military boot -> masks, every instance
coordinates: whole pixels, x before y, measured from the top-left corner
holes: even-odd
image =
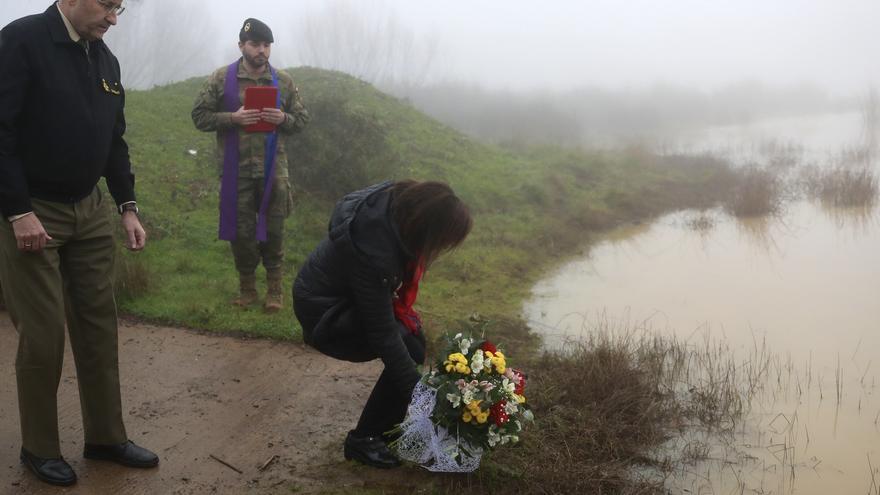
[[[266,300],[264,306],[264,311],[272,313],[277,312],[283,308],[282,281],[282,273],[279,269],[278,271],[267,272],[267,291]]]
[[[255,284],[256,282],[254,274],[245,275],[240,273],[240,291],[239,296],[231,301],[234,306],[245,307],[254,303],[258,297]]]

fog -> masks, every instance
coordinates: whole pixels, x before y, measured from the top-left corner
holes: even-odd
[[[126,10],[106,39],[122,62],[124,81],[129,88],[146,88],[205,74],[239,56],[236,37],[245,17],[256,17],[271,25],[276,38],[271,61],[278,67],[309,65],[346,71],[410,101],[444,121],[491,139],[513,138],[520,131],[495,125],[516,116],[541,115],[539,120],[570,123],[562,134],[549,136],[549,140],[568,141],[571,134],[613,132],[618,128],[647,132],[668,122],[718,123],[753,118],[758,111],[770,114],[827,110],[853,104],[868,87],[880,81],[880,59],[875,52],[880,43],[880,2],[873,0],[753,0],[728,1],[680,0],[665,3],[646,0],[550,1],[540,4],[519,0],[416,2],[400,0],[258,0],[125,0]],[[0,25],[50,5],[44,0],[0,0]],[[516,106],[515,113],[487,121],[484,115],[509,104]],[[456,101],[467,101],[475,120],[458,116]],[[588,107],[605,109],[592,114],[592,123],[580,115]],[[610,115],[622,121],[606,127]]]
[[[418,36],[435,38],[442,49],[444,67],[434,77],[480,83],[493,88],[543,88],[566,89],[586,85],[609,87],[642,86],[662,82],[710,89],[744,79],[777,84],[813,83],[836,92],[851,92],[880,77],[880,58],[875,56],[880,37],[876,24],[880,17],[880,2],[873,0],[748,0],[733,1],[675,0],[667,3],[648,0],[612,1],[551,1],[540,4],[523,0],[498,0],[435,2],[386,1],[332,2],[325,0],[261,0],[253,3],[236,0],[126,0],[127,9],[108,38],[113,42],[127,35],[127,25],[144,19],[155,29],[169,27],[182,32],[171,38],[138,32],[141,55],[162,50],[161,45],[173,43],[180,54],[197,51],[213,62],[235,55],[236,34],[244,18],[252,15],[265,21],[275,30],[277,42],[275,57],[286,64],[297,64],[297,30],[303,21],[336,3],[360,17],[365,23],[376,22],[378,17],[392,16]],[[43,10],[50,3],[44,0],[1,0],[0,25],[18,17]],[[124,63],[128,66],[141,62],[133,52]],[[334,30],[335,37],[346,33]]]

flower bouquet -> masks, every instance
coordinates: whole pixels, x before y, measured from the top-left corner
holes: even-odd
[[[526,378],[523,373],[508,366],[504,353],[488,341],[477,341],[460,333],[448,339],[447,346],[432,370],[425,374],[413,392],[413,398],[404,421],[398,428],[400,436],[394,443],[400,458],[417,463],[429,470],[440,472],[471,472],[478,468],[482,453],[501,445],[517,443],[524,423],[533,419],[524,394]]]

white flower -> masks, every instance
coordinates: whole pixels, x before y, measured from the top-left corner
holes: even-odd
[[[504,378],[502,382],[502,389],[510,395],[511,395],[515,394],[516,384],[509,379],[508,378]]]
[[[492,425],[488,432],[488,442],[490,447],[494,447],[496,445],[500,442],[502,442],[502,436],[498,432],[497,426]]]
[[[460,406],[461,402],[461,398],[462,397],[457,394],[449,393],[446,396],[447,400],[451,403],[454,408],[458,408]]]
[[[523,413],[523,418],[528,421],[534,421],[534,417],[532,411],[528,410],[525,410]]]
[[[453,458],[458,458],[461,453],[459,449],[459,447],[457,443],[455,443],[443,449],[445,453],[449,456]]]
[[[506,402],[505,407],[505,411],[508,415],[513,414],[517,412],[519,408],[517,403],[512,401],[508,402]]]
[[[470,382],[466,382],[464,379],[460,379],[455,382],[461,392],[461,395],[463,403],[468,404],[474,399],[474,395],[477,391],[477,387],[478,383],[475,379]]]
[[[472,339],[463,338],[460,342],[459,344],[460,348],[462,354],[467,355],[470,347],[472,343]]]
[[[484,366],[484,356],[482,351],[476,351],[471,359],[470,366],[473,374],[478,374],[483,370]]]
[[[462,337],[462,333],[457,333],[453,338],[453,340],[458,340]]]

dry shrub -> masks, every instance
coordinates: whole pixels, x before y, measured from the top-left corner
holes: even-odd
[[[866,144],[859,144],[851,146],[844,146],[836,153],[830,157],[830,162],[836,167],[865,167],[870,166],[874,158],[875,152]]]
[[[663,392],[657,367],[665,366],[666,353],[652,354],[626,340],[604,339],[575,345],[564,352],[546,353],[529,367],[528,396],[536,416],[536,423],[525,430],[519,448],[500,450],[491,456],[491,466],[505,466],[504,470],[517,474],[516,487],[521,493],[662,493],[662,476],[638,479],[633,472],[646,467],[662,468],[662,461],[653,460],[647,453],[667,440],[670,427],[678,424],[680,412],[671,391]]]
[[[129,300],[134,299],[146,293],[149,289],[151,285],[151,274],[139,256],[122,253],[117,255],[115,270],[115,281],[114,285],[117,299],[122,300]]]
[[[842,207],[871,206],[876,202],[878,194],[878,178],[876,173],[868,167],[858,167],[854,168],[840,166],[824,170],[813,167],[803,170],[801,181],[807,195],[829,205]]]
[[[781,213],[783,201],[783,186],[781,178],[771,171],[754,166],[750,166],[740,169],[737,173],[729,195],[726,201],[725,208],[728,212],[738,217],[750,217],[776,214]]]
[[[716,221],[714,217],[704,211],[691,216],[685,220],[686,227],[694,231],[702,233],[710,231],[715,227]]]
[[[759,155],[764,158],[768,167],[777,171],[782,171],[797,166],[802,162],[804,155],[804,145],[790,141],[784,141],[777,139],[766,139],[760,141],[754,146]]]
[[[531,358],[521,354],[509,362],[528,373],[526,395],[535,415],[535,424],[526,425],[519,444],[485,454],[481,469],[471,475],[447,475],[433,478],[435,493],[511,491],[522,494],[666,494],[665,480],[680,466],[705,460],[710,451],[710,441],[723,440],[733,433],[747,410],[750,398],[766,381],[771,359],[765,345],[757,345],[745,361],[734,359],[727,345],[709,341],[696,345],[625,323],[616,327],[606,319],[594,327],[578,342],[569,342],[562,351],[546,351]],[[509,352],[529,342],[520,340],[515,346],[505,340]],[[689,439],[693,432],[701,432],[702,444]]]

